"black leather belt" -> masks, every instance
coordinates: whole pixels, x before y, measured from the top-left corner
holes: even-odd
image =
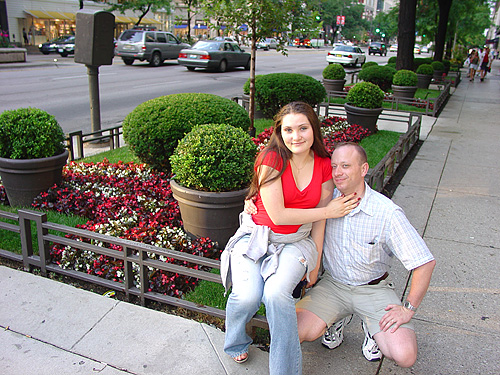
[[[367,283],[366,285],[375,285],[379,284],[379,283],[387,278],[389,274],[387,272],[382,275],[382,276]]]

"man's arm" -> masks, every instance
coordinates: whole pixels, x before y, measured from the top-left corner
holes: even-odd
[[[412,270],[412,276],[410,288],[407,298],[411,305],[417,308],[421,303],[426,293],[429,286],[432,274],[436,261],[432,260]],[[409,322],[415,313],[415,312],[400,305],[392,305],[392,304],[386,307],[387,312],[380,321],[379,323],[381,330],[385,332],[392,326],[390,332],[393,333],[403,324]]]

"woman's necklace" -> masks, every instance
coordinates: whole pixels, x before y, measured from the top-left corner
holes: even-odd
[[[292,163],[295,167],[296,170],[300,172],[300,171],[310,163],[311,159],[309,156],[307,159],[302,166],[303,167],[298,167],[296,163],[294,162],[293,158],[290,159]]]

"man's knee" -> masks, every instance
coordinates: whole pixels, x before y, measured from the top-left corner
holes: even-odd
[[[400,367],[411,367],[416,361],[418,351],[415,333],[413,330],[406,328],[400,328],[393,334],[386,332],[380,332],[375,334],[374,338],[383,354],[388,358],[395,361]]]
[[[314,341],[320,337],[324,334],[326,328],[326,324],[323,320],[313,313],[307,310],[303,309],[296,309],[297,316],[298,330],[300,342],[307,341]]]

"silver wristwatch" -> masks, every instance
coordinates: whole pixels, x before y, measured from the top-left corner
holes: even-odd
[[[404,307],[414,312],[418,311],[416,310],[418,309],[409,302],[410,301],[406,301],[403,303],[403,307]]]

